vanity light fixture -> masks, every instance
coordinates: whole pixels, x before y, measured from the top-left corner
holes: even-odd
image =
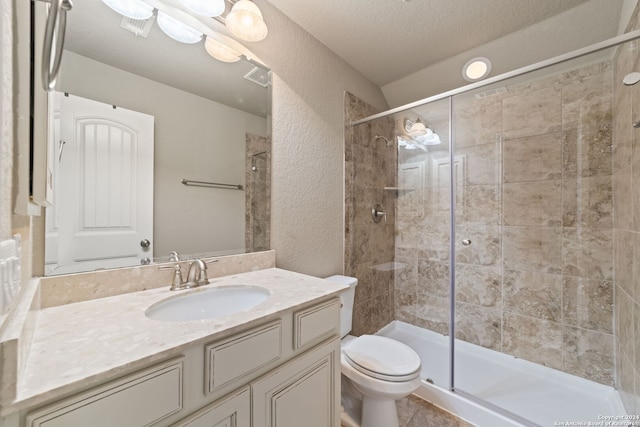
[[[141,0],[102,0],[105,4],[118,13],[128,18],[136,20],[145,20],[149,18],[153,15],[154,8]]]
[[[183,5],[192,12],[203,16],[210,17],[215,17],[219,16],[224,13],[225,9],[225,0],[179,0]]]
[[[488,58],[482,57],[477,57],[470,60],[465,64],[463,68],[462,73],[464,79],[470,82],[478,81],[487,77],[491,70],[491,63]]]
[[[241,57],[240,53],[232,49],[226,45],[211,37],[207,36],[205,42],[205,49],[209,55],[216,59],[220,61],[229,63],[233,62],[237,62]]]
[[[262,14],[260,10],[256,4],[249,0],[239,0],[233,6],[231,10],[225,18],[226,25],[230,32],[239,38],[246,41],[253,42],[261,41],[267,36],[268,30]]]
[[[179,42],[193,44],[201,41],[203,37],[203,34],[169,15],[161,11],[158,11],[157,18],[157,22],[162,31],[170,37]]]
[[[410,140],[403,139],[402,144],[399,137],[398,139],[399,145],[407,149],[414,149],[418,148],[426,151],[426,146],[433,145],[437,145],[442,142],[438,135],[429,127],[427,127],[419,118],[414,122],[408,119],[405,119],[404,124],[405,131]]]
[[[414,122],[408,119],[405,119],[405,130],[409,136],[419,136],[427,134],[427,127],[423,124],[419,118]]]
[[[230,32],[237,37],[247,41],[260,41],[266,37],[268,30],[262,14],[258,6],[249,0],[178,0],[191,13],[213,18],[226,25]],[[161,30],[167,35],[177,41],[184,43],[193,44],[202,41],[205,36],[201,30],[197,30],[162,10],[157,10],[156,20]],[[205,49],[210,56],[223,62],[236,62],[242,57],[241,48],[238,52],[237,42],[212,30],[206,32]],[[142,0],[101,0],[109,7],[116,12],[131,20],[145,22],[149,30],[152,23],[155,7]],[[225,1],[229,1],[233,6],[228,14],[223,18],[226,9]],[[125,28],[137,35],[142,35],[141,31],[132,30],[128,23]],[[155,6],[155,2],[150,2]]]

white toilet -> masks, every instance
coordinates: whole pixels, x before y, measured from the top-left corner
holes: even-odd
[[[343,379],[346,377],[351,385],[362,394],[361,427],[399,427],[395,401],[407,396],[419,388],[420,384],[421,361],[414,350],[404,344],[389,338],[372,335],[363,335],[357,338],[349,335],[352,325],[353,305],[357,278],[337,275],[326,279],[332,281],[347,284],[351,287],[341,295],[342,304],[341,315],[341,334],[342,338],[341,367]]]

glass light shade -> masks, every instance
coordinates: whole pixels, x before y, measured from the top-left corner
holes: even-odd
[[[205,43],[205,48],[208,54],[214,58],[220,61],[225,62],[235,62],[239,60],[242,55],[224,44],[210,37],[207,37]]]
[[[136,20],[145,20],[152,17],[154,8],[141,0],[102,0],[106,5],[118,13],[128,18]]]
[[[162,31],[170,37],[179,42],[193,44],[202,40],[203,34],[165,13],[158,10],[157,22]]]
[[[414,137],[424,135],[426,134],[427,130],[426,126],[419,119],[412,123],[407,118],[405,124],[405,129],[408,135]]]
[[[255,42],[263,40],[267,36],[268,30],[266,24],[263,19],[262,13],[254,3],[248,0],[239,0],[233,7],[225,19],[227,28],[236,36],[241,39],[246,41]]]
[[[215,17],[221,15],[225,10],[225,0],[179,0],[183,5],[192,12],[203,16],[210,17]]]

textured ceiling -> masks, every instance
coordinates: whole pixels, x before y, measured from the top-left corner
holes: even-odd
[[[267,0],[375,83],[382,86],[433,64],[551,17],[588,1],[582,0],[345,0]],[[587,27],[575,31],[590,31]]]

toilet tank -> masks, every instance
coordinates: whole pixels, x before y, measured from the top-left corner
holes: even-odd
[[[326,280],[347,285],[350,286],[340,295],[341,301],[341,323],[340,327],[341,331],[341,337],[343,337],[351,331],[352,327],[353,309],[355,293],[355,288],[358,282],[357,278],[339,275],[335,275],[326,278]]]

